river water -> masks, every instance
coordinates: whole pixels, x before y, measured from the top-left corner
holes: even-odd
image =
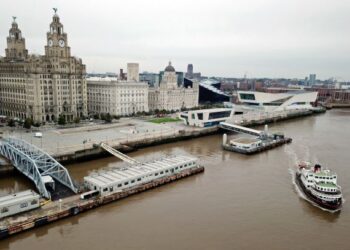
[[[350,203],[346,201],[341,213],[331,213],[323,211],[300,198],[293,185],[291,172],[297,160],[305,160],[316,161],[337,172],[339,184],[341,185],[345,199],[350,200],[350,146],[350,110],[333,110],[324,114],[270,125],[271,130],[283,132],[294,139],[291,144],[252,156],[246,156],[222,150],[220,146],[222,139],[222,135],[216,135],[143,149],[129,155],[143,162],[167,155],[190,154],[198,157],[202,165],[206,167],[205,173],[175,182],[161,187],[52,224],[11,237],[0,242],[0,249],[48,249],[52,250],[75,249],[256,249],[350,249]],[[113,157],[101,159],[67,166],[73,177],[79,180],[91,171],[101,168],[124,165],[119,160]],[[0,195],[33,187],[31,183],[21,176],[11,173],[0,177]]]

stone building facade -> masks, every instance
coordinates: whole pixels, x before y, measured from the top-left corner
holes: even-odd
[[[148,84],[144,82],[126,81],[121,81],[115,78],[100,78],[94,77],[87,79],[88,107],[89,115],[107,113],[118,116],[124,116],[136,114],[138,112],[148,112]]]
[[[73,118],[87,116],[87,97],[86,70],[82,60],[71,56],[67,35],[61,22],[59,16],[55,13],[52,21],[50,25],[50,29],[47,33],[47,44],[45,47],[45,55],[29,55],[25,45],[25,41],[15,19],[13,20],[11,29],[7,38],[7,47],[5,51],[5,57],[0,58],[0,114],[9,117],[23,119],[30,117],[36,122],[40,123],[44,122],[57,120],[60,115],[64,116],[67,121],[73,121]]]
[[[139,82],[139,64],[137,63],[128,63],[127,66],[127,79],[130,83],[132,81],[136,82]]]
[[[149,110],[163,110],[172,111],[180,110],[183,108],[192,108],[198,106],[199,91],[199,87],[197,82],[194,83],[192,87],[185,88],[184,86],[178,87],[177,78],[176,72],[174,68],[169,61],[169,65],[165,68],[163,77],[158,87],[151,87],[149,90]]]

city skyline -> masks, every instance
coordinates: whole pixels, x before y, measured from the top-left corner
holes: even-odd
[[[56,1],[36,1],[36,15],[30,9],[33,5],[22,0],[10,1],[4,0],[0,9],[0,37],[0,55],[5,56],[6,39],[12,20],[12,16],[16,16],[19,27],[22,31],[30,54],[43,54],[46,43],[45,35],[53,12],[52,7],[56,7],[66,30],[70,34],[69,41],[72,48],[72,55],[79,55],[87,66],[87,72],[118,72],[119,68],[125,68],[126,62],[139,62],[141,71],[159,72],[167,61],[171,60],[176,70],[186,71],[187,64],[193,63],[195,72],[199,71],[208,76],[237,77],[268,77],[303,78],[314,72],[319,80],[334,77],[340,81],[348,81],[350,77],[347,68],[350,63],[350,37],[345,26],[350,19],[345,10],[350,8],[350,3],[341,0],[331,4],[324,2],[321,7],[318,1],[289,1],[282,4],[274,0],[261,3],[257,1],[219,1],[214,4],[204,1],[199,8],[197,4],[180,1],[175,5],[168,1],[157,1],[151,5],[141,1],[125,2],[105,1],[103,5],[97,5],[98,1],[76,1],[72,2]]]

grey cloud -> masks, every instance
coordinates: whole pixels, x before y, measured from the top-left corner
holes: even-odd
[[[133,0],[129,1],[101,0],[76,0],[72,1],[64,0],[0,0],[0,54],[3,56],[12,15],[18,16],[18,22],[26,39],[27,47],[31,53],[43,53],[49,24],[52,16],[52,7],[58,7],[58,12],[65,27],[73,54],[82,58],[89,71],[94,72],[116,71],[130,61],[137,61],[141,63],[141,70],[156,71],[163,69],[169,59],[173,60],[176,69],[185,71],[187,63],[193,63],[196,69],[206,75],[242,77],[247,71],[249,77],[297,77],[302,78],[312,72],[316,73],[321,79],[334,76],[350,81],[350,34],[346,25],[350,22],[350,2],[345,0],[330,1],[322,0],[239,0],[196,1],[180,0],[175,1],[165,0]]]

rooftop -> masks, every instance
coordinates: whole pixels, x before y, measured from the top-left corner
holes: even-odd
[[[196,112],[196,113],[201,112],[199,113],[204,112],[202,113],[207,112],[215,112],[228,111],[232,111],[232,108],[214,108],[210,109],[201,109],[195,110],[183,111],[183,113]]]
[[[329,176],[327,177],[331,176],[333,176],[336,174],[334,173],[329,170],[321,170],[320,172],[316,172],[315,175],[316,176]]]
[[[165,69],[166,72],[175,72],[175,69],[172,65],[170,61],[169,64]]]
[[[139,81],[131,81],[119,80],[118,78],[114,77],[90,77],[85,80],[87,80],[87,84],[91,85],[95,84],[96,85],[131,85],[129,86],[136,85],[144,85],[148,86],[147,82]]]
[[[17,203],[24,200],[38,198],[39,196],[38,194],[31,190],[27,190],[25,191],[24,191],[8,195],[0,197],[0,205],[3,206],[11,204]]]
[[[131,180],[143,175],[152,173],[155,171],[166,169],[170,167],[179,165],[181,163],[188,163],[196,161],[197,159],[193,157],[185,156],[178,156],[174,157],[170,157],[157,160],[151,162],[134,165],[128,167],[118,168],[114,168],[110,170],[98,171],[100,172],[90,174],[89,176],[84,177],[84,181],[88,182],[93,183],[98,186],[103,187],[109,186],[117,183]]]
[[[317,185],[321,187],[332,188],[337,188],[337,185],[333,183],[324,183],[320,182],[315,185]]]
[[[249,144],[261,141],[261,140],[257,138],[246,137],[242,137],[240,138],[239,138],[231,140],[231,142],[234,142],[244,144]]]

